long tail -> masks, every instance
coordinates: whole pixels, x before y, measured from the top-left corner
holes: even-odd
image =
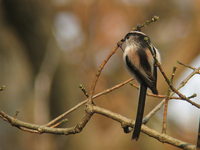
[[[140,87],[139,100],[138,104],[137,115],[135,124],[134,131],[132,135],[132,139],[133,139],[137,140],[139,137],[141,129],[143,116],[144,111],[145,103],[146,96],[147,86],[143,84],[141,84]]]
[[[200,117],[199,119],[199,127],[197,139],[197,150],[200,150]]]

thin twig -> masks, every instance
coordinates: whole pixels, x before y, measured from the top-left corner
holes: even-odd
[[[54,119],[44,126],[48,126],[48,127],[53,125],[54,124],[58,121],[64,118],[70,113],[74,111],[81,106],[87,103],[88,99],[85,100],[79,103],[70,109]],[[114,86],[111,88],[110,88],[98,93],[99,94],[94,95],[93,98],[94,99],[101,96],[111,92],[125,85],[133,80],[132,78],[131,78],[127,80]]]
[[[142,125],[141,131],[149,136],[154,138],[163,143],[167,143],[180,148],[187,150],[195,150],[195,145],[190,144],[185,142],[172,137],[165,134],[162,134],[144,125]],[[134,126],[135,122],[125,117],[118,114],[97,106],[90,105],[90,111],[94,111],[92,112],[97,113],[103,115],[116,121],[120,123],[121,123],[122,127],[125,124],[127,124],[127,126]]]
[[[188,76],[181,82],[181,88],[187,84],[187,83],[192,77],[198,73],[198,70],[200,70],[200,67],[196,69]],[[178,90],[179,90],[179,89],[178,88]]]
[[[88,99],[87,99],[83,101],[74,106],[75,107],[70,108],[70,109],[59,116],[55,118],[47,124],[46,123],[46,127],[47,125],[48,127],[53,125],[54,124],[58,121],[64,118],[70,113],[74,111],[83,105],[87,103]],[[131,78],[127,80],[114,86],[111,88],[105,90],[101,92],[100,92],[93,96],[93,99],[97,98],[101,96],[109,93],[127,84],[128,83],[129,83],[133,80],[135,79]],[[147,95],[159,98],[164,98],[167,96],[165,95],[157,95],[149,93],[147,93]],[[170,97],[170,99],[181,99],[178,97]],[[131,84],[135,86],[133,87],[138,87],[134,85],[136,84]]]
[[[141,31],[142,28],[151,24],[152,23],[153,23],[159,20],[159,16],[154,16],[149,20],[147,20],[142,24],[137,25],[137,27],[132,29],[133,30]]]
[[[98,69],[96,74],[95,77],[94,82],[93,80],[92,84],[89,97],[88,102],[91,103],[92,103],[93,96],[95,91],[96,85],[103,69],[106,64],[109,60],[115,53],[119,47],[119,44],[117,44],[117,45],[111,52],[99,67],[99,69]]]
[[[81,83],[79,86],[79,87],[83,93],[86,97],[87,99],[89,97],[88,93],[85,88]]]
[[[163,95],[157,94],[159,95],[155,94],[151,93],[152,92],[147,92],[147,96],[149,96],[157,98],[166,98],[167,96],[168,95]],[[129,83],[131,86],[139,90],[139,86],[137,84],[130,82],[132,83]],[[179,97],[169,97],[169,99],[182,99]]]
[[[152,115],[153,117],[155,113],[161,109],[165,101],[165,99],[164,99],[152,109],[143,119],[143,124],[146,124],[152,117]]]
[[[92,103],[92,97],[93,97],[96,86],[97,83],[101,73],[104,67],[109,60],[112,56],[116,52],[118,48],[121,48],[122,50],[122,44],[123,44],[122,40],[118,42],[116,46],[107,57],[99,67],[99,68],[96,74],[94,81],[91,83],[93,83],[91,87],[90,94],[88,101],[90,103]],[[152,20],[146,20],[145,23],[144,23],[140,25],[136,25],[138,26],[134,29],[132,30],[140,30],[144,27],[150,24],[159,20],[159,17],[157,16],[155,16],[150,19]]]
[[[70,113],[74,111],[78,108],[87,103],[88,99],[85,100],[79,103],[70,109],[54,119],[47,124],[45,125],[47,126],[51,126],[57,122],[58,121],[64,118]],[[99,94],[94,95],[92,99],[94,99],[98,97],[106,94],[112,92],[112,91],[117,89],[121,87],[122,86],[126,85],[126,84],[131,82],[133,79],[131,78],[127,80],[114,86],[113,87],[98,93]],[[148,121],[154,114],[155,113],[162,107],[163,103],[162,101],[159,105],[158,103],[158,107],[154,107],[156,108],[152,110],[147,116],[147,117],[144,118],[145,122],[147,123]],[[159,98],[164,98],[165,100],[166,96],[167,95],[156,95],[148,92],[147,95],[150,96],[151,96]],[[169,99],[178,99],[182,100],[181,99],[180,97],[173,97],[170,95]],[[138,86],[137,85],[132,83],[131,85],[136,88],[138,88]],[[183,87],[185,85],[181,85],[181,87],[179,89]],[[185,84],[187,83],[185,82],[184,82]],[[188,79],[189,80],[191,77]]]
[[[190,69],[195,70],[195,68],[185,64],[179,61],[177,61],[177,63],[185,67]]]
[[[194,102],[189,99],[184,95],[178,91],[180,89],[175,89],[173,86],[170,82],[170,81],[163,70],[160,64],[157,60],[155,57],[157,65],[166,82],[172,91],[178,95],[181,99],[186,101],[195,106],[198,108],[200,108],[200,105]]]
[[[86,114],[78,124],[73,127],[67,128],[54,128],[37,125],[24,122],[14,118],[8,115],[1,111],[0,114],[1,117],[5,119],[4,120],[8,122],[12,125],[20,129],[24,128],[23,129],[23,131],[30,130],[36,131],[35,133],[41,134],[44,133],[58,134],[65,135],[80,133],[85,126],[91,118],[94,113],[97,113],[112,119],[120,123],[122,124],[120,125],[126,124],[130,126],[134,126],[134,121],[125,117],[121,115],[110,111],[100,107],[88,104],[86,108]],[[165,134],[162,134],[144,125],[142,125],[142,132],[158,140],[163,143],[167,143],[180,148],[187,150],[194,150],[195,148],[195,146],[193,145],[174,138],[169,136]]]
[[[150,120],[152,116],[154,116],[155,113],[161,109],[164,104],[165,100],[164,98],[160,103],[155,106],[154,109],[153,109],[144,117],[143,122],[145,124]],[[181,83],[177,89],[178,90],[179,90],[186,85],[186,84],[196,73],[196,71],[194,71],[186,77]],[[174,96],[174,92],[173,91],[170,95],[170,98],[173,94]],[[154,56],[154,59],[156,59],[156,62],[157,60]],[[160,66],[159,66],[160,68],[162,67]]]
[[[166,97],[164,105],[163,120],[162,129],[162,133],[166,134],[167,126],[167,118],[168,104],[169,98],[171,91],[170,87],[169,89],[168,87],[167,99]],[[177,68],[175,67],[173,67],[172,75],[171,76],[170,83],[173,84],[173,80],[175,75],[175,72]]]
[[[75,134],[81,132],[82,130],[91,118],[94,113],[97,113],[103,115],[121,123],[122,127],[125,124],[129,126],[134,126],[134,123],[129,119],[119,114],[110,111],[100,107],[92,105],[93,99],[100,96],[108,93],[116,89],[117,89],[133,80],[134,79],[130,79],[111,88],[99,93],[94,96],[95,89],[99,78],[104,67],[109,60],[121,45],[120,41],[117,45],[100,66],[96,74],[94,81],[91,87],[89,98],[81,102],[66,112],[56,118],[50,122],[46,125],[39,125],[27,123],[19,120],[14,117],[12,117],[1,111],[0,114],[0,118],[8,122],[12,125],[24,131],[42,134],[40,133],[62,134],[66,135],[71,134]],[[173,98],[172,96],[175,92],[179,97],[179,98],[185,100],[199,108],[199,105],[191,101],[190,98],[194,98],[195,94],[189,97],[187,97],[178,91],[182,87],[185,85],[194,74],[200,73],[200,70],[195,68],[195,73],[190,74],[187,79],[180,85],[178,89],[175,89],[173,86],[172,81],[169,80],[166,75],[163,71],[159,63],[157,61],[157,65],[166,81],[169,87],[172,92],[168,91],[167,97],[163,95],[152,95],[149,92],[149,95],[156,97],[165,99],[159,104],[144,118],[143,122],[146,123],[163,105],[165,100]],[[142,132],[160,141],[161,142],[170,144],[183,149],[191,150],[195,149],[195,146],[185,142],[179,140],[169,136],[165,134],[162,134],[152,129],[151,129],[144,125],[142,125]],[[86,114],[82,119],[76,126],[69,128],[55,128],[62,123],[67,114],[71,113],[79,107],[84,104],[86,104]],[[143,24],[137,26],[137,30],[141,30],[145,26],[153,22],[157,21],[158,18],[154,17],[151,21],[147,21]],[[82,90],[87,97],[88,97],[86,90]],[[173,75],[171,79],[173,81]]]
[[[64,119],[60,121],[55,124],[51,125],[53,126],[48,126],[54,128],[60,126],[60,125],[65,123],[68,122],[68,119]]]
[[[21,121],[13,117],[8,115],[2,111],[0,111],[0,117],[7,122],[8,122],[13,126],[19,128],[21,130],[33,133],[39,133],[37,134],[48,133],[62,135],[66,135],[80,133],[85,126],[88,122],[92,116],[93,113],[87,113],[77,125],[73,127],[67,128],[59,128],[45,127],[47,126],[33,124]]]

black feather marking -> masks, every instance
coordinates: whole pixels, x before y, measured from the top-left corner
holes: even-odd
[[[157,87],[157,70],[156,61],[154,59],[154,63],[153,66],[154,64],[153,68],[154,66],[153,73],[153,77],[155,81],[155,85],[153,86]],[[157,58],[157,55],[155,47],[153,47],[153,52],[156,58]],[[155,93],[153,94],[159,94],[157,93],[159,92]],[[152,53],[152,55],[153,55],[153,54]]]
[[[135,76],[139,82],[145,85],[150,88],[153,93],[156,94],[157,94],[157,90],[155,86],[155,81],[153,80],[151,80],[147,78],[133,65],[129,59],[128,56],[125,56],[125,60],[127,65],[129,69]]]
[[[142,67],[146,73],[147,75],[151,75],[152,74],[151,71],[151,67],[147,58],[147,55],[145,51],[141,49],[142,50],[138,50],[137,52],[139,57],[140,63]]]
[[[141,129],[143,116],[144,113],[145,103],[146,96],[147,86],[143,84],[141,84],[140,89],[139,98],[137,112],[136,120],[133,134],[132,135],[132,139],[133,139],[137,140],[139,137]]]
[[[157,87],[157,67],[155,63],[154,65],[153,73],[154,83],[155,85],[153,86]]]
[[[134,37],[134,41],[137,41],[140,45],[142,48],[146,48],[149,47],[150,39],[147,35],[140,33],[134,32],[131,32],[127,33],[123,40],[126,41],[124,40],[129,39],[130,36]],[[147,40],[145,40],[146,37]]]

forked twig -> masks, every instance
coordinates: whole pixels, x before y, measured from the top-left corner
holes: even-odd
[[[93,105],[93,99],[109,93],[129,83],[133,80],[132,78],[125,81],[110,88],[98,93],[98,94],[94,95],[96,86],[102,71],[107,63],[110,59],[116,52],[118,48],[122,48],[122,41],[120,41],[114,49],[110,53],[99,67],[94,79],[92,83],[91,89],[88,96],[86,89],[82,86],[80,87],[87,99],[79,103],[64,113],[54,119],[45,125],[38,125],[24,122],[19,120],[14,117],[8,115],[2,111],[0,111],[0,117],[7,122],[21,130],[33,133],[37,133],[39,134],[44,133],[59,134],[66,135],[80,133],[86,125],[93,115],[95,113],[100,114],[121,123],[123,128],[123,125],[134,126],[134,121],[131,120],[119,114],[110,111],[100,107]],[[164,102],[168,102],[169,99],[179,99],[184,100],[190,103],[200,109],[200,105],[193,102],[193,101],[189,100],[197,95],[193,94],[191,97],[187,97],[178,91],[181,88],[190,80],[190,78],[196,74],[200,73],[199,69],[190,67],[185,65],[187,67],[194,70],[180,85],[177,89],[173,87],[172,81],[173,81],[174,73],[171,78],[172,79],[168,79],[161,66],[157,60],[154,55],[154,59],[157,61],[157,65],[161,73],[169,87],[167,96],[163,95],[155,95],[151,93],[147,93],[147,95],[152,96],[158,98],[164,98],[164,100],[159,104],[143,119],[143,124],[147,123],[152,116],[163,106]],[[195,146],[169,136],[165,134],[162,134],[152,129],[151,129],[144,125],[142,125],[142,132],[160,141],[160,142],[167,143],[180,148],[190,150],[194,150]],[[70,113],[74,111],[84,104],[86,104],[85,112],[86,112],[82,119],[75,126],[67,128],[58,128],[58,126],[66,121],[65,117]],[[159,18],[154,16],[150,21],[148,20],[143,24],[138,26],[133,30],[139,30],[153,22],[157,21]],[[175,92],[179,97],[172,96]],[[137,88],[139,87],[134,84],[131,85]],[[166,130],[167,127],[163,127],[163,130]],[[168,115],[164,114],[165,118]],[[167,104],[166,106],[166,111],[167,113]],[[175,70],[172,72],[175,73]],[[164,126],[164,122],[163,125]]]
[[[168,87],[167,99],[166,97],[164,105],[163,120],[162,133],[166,134],[167,126],[167,116],[168,104],[169,98],[171,91],[170,87],[169,89]],[[171,84],[173,84],[173,80],[175,75],[176,67],[174,67],[172,73],[170,81]]]
[[[44,126],[48,126],[48,127],[53,125],[58,121],[65,118],[68,114],[74,111],[83,105],[87,103],[88,99],[85,100],[79,103],[70,109],[54,119]],[[105,90],[101,92],[100,92],[97,94],[93,96],[93,99],[97,98],[101,96],[109,93],[125,85],[133,80],[132,78],[129,79],[121,83],[116,85],[111,88]]]

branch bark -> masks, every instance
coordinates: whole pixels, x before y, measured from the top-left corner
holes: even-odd
[[[1,118],[8,122],[13,126],[23,130],[25,129],[33,132],[34,133],[42,134],[43,133],[47,133],[63,135],[76,134],[81,132],[91,118],[94,113],[96,113],[104,116],[114,120],[118,122],[122,125],[122,127],[125,125],[134,127],[135,122],[130,119],[123,116],[119,114],[112,112],[109,110],[96,106],[87,103],[86,108],[86,113],[85,115],[79,123],[73,127],[67,128],[53,128],[41,125],[32,124],[21,121],[15,118],[8,115],[1,111],[0,114]],[[165,134],[160,133],[150,128],[145,125],[142,125],[142,132],[148,135],[149,136],[154,138],[163,143],[167,143],[174,146],[187,150],[195,150],[195,145],[190,144],[172,137]]]
[[[85,94],[88,98],[81,102],[76,105],[64,113],[54,119],[48,123],[44,125],[40,125],[28,123],[20,120],[16,118],[17,116],[13,117],[7,114],[0,110],[0,117],[11,125],[20,129],[21,130],[28,132],[40,134],[45,133],[64,135],[75,134],[80,133],[84,128],[95,113],[102,115],[120,123],[123,129],[125,126],[134,127],[135,121],[134,121],[119,114],[103,108],[93,105],[93,99],[109,93],[129,83],[133,80],[132,78],[127,80],[101,92],[95,95],[94,94],[97,83],[103,69],[106,64],[117,50],[119,48],[121,48],[122,43],[118,42],[117,46],[113,49],[100,66],[97,72],[94,80],[91,87],[90,95]],[[150,119],[163,105],[166,99],[175,99],[184,100],[200,109],[200,105],[190,100],[195,96],[187,97],[178,91],[185,86],[188,81],[196,74],[200,74],[200,68],[195,68],[185,65],[184,66],[194,70],[180,85],[179,88],[176,89],[172,84],[163,70],[160,64],[157,62],[158,67],[161,73],[172,92],[166,96],[164,95],[156,95],[149,93],[147,95],[159,98],[164,98],[155,108],[151,110],[149,114],[143,119],[142,132],[151,137],[154,138],[163,143],[167,143],[180,148],[188,150],[195,150],[195,145],[190,144],[165,134],[160,133],[150,128],[145,125]],[[79,122],[74,126],[66,128],[62,128],[56,127],[67,120],[64,118],[69,114],[78,109],[82,104],[86,106],[85,110],[86,112],[80,122]],[[149,24],[147,22],[140,26],[141,28]],[[138,86],[134,84],[130,84],[136,88],[138,88]],[[178,95],[178,97],[173,97],[174,93]],[[153,58],[157,61],[155,57]],[[154,22],[154,20],[151,21]]]

